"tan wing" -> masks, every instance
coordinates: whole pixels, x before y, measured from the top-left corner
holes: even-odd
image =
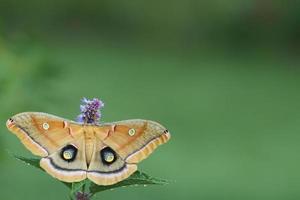
[[[70,142],[65,146],[61,148],[46,158],[42,158],[40,162],[40,166],[48,173],[54,177],[62,181],[67,182],[77,182],[86,179],[86,173],[87,167],[85,149],[85,140],[83,134],[82,137]],[[65,155],[64,153],[71,149],[72,150],[70,155],[69,154]],[[71,157],[65,157],[69,156]]]
[[[103,138],[103,143],[110,147],[127,163],[137,163],[148,157],[158,146],[167,142],[170,138],[170,134],[167,129],[158,123],[152,121],[146,120],[142,120],[139,119],[135,120],[129,120],[111,123],[102,125],[103,126],[111,126],[111,130],[108,135],[104,140]]]
[[[44,113],[30,112],[18,114],[10,118],[7,122],[7,126],[10,131],[17,135],[26,148],[30,150],[33,154],[44,157],[40,162],[40,166],[48,173],[59,180],[67,182],[75,182],[80,181],[86,178],[86,172],[87,168],[85,150],[85,140],[82,126],[71,121]],[[70,146],[72,151],[68,151],[65,156],[69,156],[73,153],[73,157],[70,159],[64,159],[64,153]]]
[[[128,164],[112,149],[107,146],[97,138],[94,141],[94,148],[93,153],[89,167],[88,166],[87,176],[90,180],[99,185],[111,185],[121,181],[129,177],[133,173],[137,170],[137,166],[134,164]],[[112,157],[105,157],[107,154]],[[109,160],[105,159],[109,158]]]
[[[8,129],[18,137],[25,146],[28,149],[34,154],[43,157],[50,155],[65,145],[79,137],[82,133],[82,127],[74,122],[48,114],[44,113],[32,112],[24,112],[26,113],[21,113],[14,116],[9,119],[6,124]]]

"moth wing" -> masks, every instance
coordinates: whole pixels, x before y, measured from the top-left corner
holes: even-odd
[[[17,135],[17,136],[25,146],[28,149],[34,154],[43,157],[40,161],[40,166],[47,172],[54,177],[62,181],[69,182],[74,182],[82,180],[86,178],[86,173],[87,167],[85,153],[85,143],[82,126],[76,123],[50,114],[34,112],[27,112],[15,115],[8,120],[6,125],[10,131]],[[63,150],[68,145],[76,146],[76,158],[71,161],[64,160],[62,156]]]
[[[137,166],[134,164],[129,164],[124,161],[113,149],[109,147],[100,140],[96,139],[93,146],[94,148],[90,163],[88,168],[87,175],[88,178],[95,183],[99,185],[111,185],[121,181],[127,178],[137,170]],[[104,153],[108,153],[112,155],[111,162],[107,162],[104,157]]]
[[[160,145],[166,143],[170,139],[171,135],[165,127],[158,123],[153,121],[147,120],[136,119],[134,120],[128,120],[110,123],[111,124],[104,124],[103,126],[111,126],[109,133],[107,137],[103,139],[103,143],[110,147],[127,163],[135,164],[141,161],[146,158]]]
[[[47,157],[41,159],[40,162],[40,166],[48,173],[52,176],[62,181],[67,182],[78,182],[82,180],[86,179],[86,173],[87,167],[85,149],[85,142],[83,134],[82,137],[68,143],[68,145],[58,150]],[[69,160],[64,159],[64,152],[70,147],[74,150],[73,153],[73,158]]]
[[[82,134],[82,126],[71,121],[52,115],[44,113],[34,112],[24,112],[26,113],[21,113],[14,116],[9,119],[6,124],[8,129],[15,134],[21,141],[25,146],[28,149],[34,154],[38,156],[45,157],[52,154],[65,145],[77,138]]]

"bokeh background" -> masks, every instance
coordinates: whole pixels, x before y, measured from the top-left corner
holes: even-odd
[[[134,118],[143,118],[156,120],[167,126],[173,136],[170,142],[159,149],[139,166],[141,170],[154,176],[173,180],[170,185],[124,188],[100,193],[96,199],[158,199],[253,200],[291,200],[300,198],[300,70],[299,66],[300,40],[300,1],[245,0],[241,1],[231,0],[223,1],[219,0],[201,1],[194,0],[150,1],[89,1],[50,0],[38,1],[0,0],[0,119],[1,123],[0,146],[0,199],[18,200],[23,199],[67,199],[68,189],[49,176],[14,159],[10,154],[31,156],[15,136],[9,133],[5,126],[6,119],[16,113],[27,111],[43,111],[74,120],[79,112],[79,104],[82,97],[100,97],[105,103],[102,120],[106,122]]]

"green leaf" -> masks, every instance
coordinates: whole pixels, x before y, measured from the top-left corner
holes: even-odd
[[[75,199],[76,193],[79,192],[84,192],[81,190],[84,190],[86,182],[85,179],[84,181],[71,183],[71,188],[70,197],[74,199]]]
[[[76,182],[72,183],[71,193],[74,194],[77,192],[81,191],[82,187],[87,183],[84,181],[80,181],[82,182]]]
[[[40,166],[39,161],[40,163],[40,159],[36,158],[27,158],[19,156],[13,155],[16,159],[27,165],[29,165],[41,170],[44,172],[45,172]],[[60,181],[62,183],[70,189],[72,189],[72,183],[68,183]]]
[[[98,185],[92,182],[87,179],[83,181],[75,183],[76,182],[72,183],[60,182],[67,186],[71,191],[70,196],[73,199],[77,192],[89,192],[91,196],[95,195],[96,193],[121,187],[134,186],[144,185],[142,186],[151,185],[164,185],[169,183],[169,181],[157,178],[152,177],[143,172],[137,171],[128,178],[120,182],[113,185],[105,186]],[[40,159],[34,158],[28,158],[17,156],[14,155],[15,158],[20,161],[28,165],[30,165],[44,171],[40,166],[39,163]]]
[[[15,158],[20,161],[24,163],[25,164],[30,165],[39,169],[43,171],[44,171],[40,166],[39,164],[40,160],[41,159],[33,158],[27,158],[19,156],[14,155]]]
[[[93,195],[99,192],[101,192],[107,190],[111,190],[120,187],[133,186],[144,185],[142,186],[151,185],[164,185],[169,183],[169,181],[157,178],[152,177],[143,172],[137,171],[128,178],[120,182],[113,185],[105,186],[95,185],[97,184],[92,183],[90,187],[90,191],[92,194]]]

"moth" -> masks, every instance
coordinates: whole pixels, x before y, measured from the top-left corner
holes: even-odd
[[[64,182],[78,182],[87,178],[99,185],[111,185],[119,182],[127,178],[137,170],[137,164],[149,156],[158,146],[167,142],[171,136],[168,130],[160,124],[154,121],[137,119],[114,122],[110,123],[96,124],[79,123],[52,115],[44,113],[34,112],[24,112],[16,115],[7,120],[6,125],[8,129],[18,137],[28,150],[29,150],[35,155],[42,157],[40,161],[40,166],[48,173],[52,176]]]

